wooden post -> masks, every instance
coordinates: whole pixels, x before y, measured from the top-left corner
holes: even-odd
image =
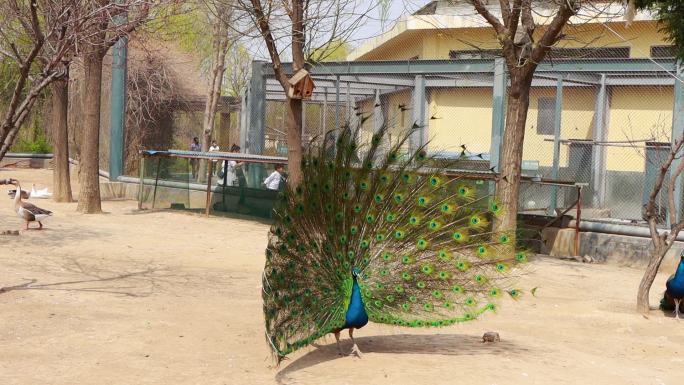
[[[207,187],[206,196],[206,202],[205,213],[208,218],[210,212],[211,194],[211,188],[213,169],[213,161],[211,160],[207,160],[208,165],[207,169],[208,169]]]
[[[580,240],[580,226],[581,216],[582,194],[582,186],[578,184],[577,189],[577,210],[575,224],[575,231],[576,229],[575,237],[575,256],[579,256]]]
[[[158,157],[157,167],[155,181],[153,196],[152,208],[154,208],[156,201],[156,196],[159,178],[161,161],[161,157]]]
[[[144,189],[144,173],[145,161],[145,157],[142,153],[141,156],[139,170],[139,183],[138,204],[138,210],[142,210],[143,191]]]

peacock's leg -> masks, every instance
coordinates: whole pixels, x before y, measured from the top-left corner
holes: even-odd
[[[362,353],[358,347],[353,337],[353,332],[354,328],[352,327],[353,328],[349,328],[349,332],[350,340],[351,338],[353,344],[351,354],[355,354],[356,356],[360,358],[362,357]]]
[[[340,330],[336,331],[334,333],[336,341],[337,348],[339,353],[339,355],[343,355],[340,344]]]
[[[681,299],[674,299],[675,307],[675,317],[678,321],[680,319],[679,314],[679,308],[681,301]]]

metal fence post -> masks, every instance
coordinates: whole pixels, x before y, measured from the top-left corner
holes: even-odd
[[[492,167],[498,172],[500,168],[500,155],[502,139],[505,125],[506,105],[505,105],[507,82],[507,76],[505,62],[503,58],[496,58],[494,61],[493,86],[492,123],[490,151],[490,167]],[[491,194],[495,193],[495,183],[491,182],[489,188]]]
[[[607,120],[610,108],[609,93],[606,83],[606,74],[601,74],[600,84],[596,99],[595,122],[593,133],[592,164],[593,168],[592,173],[592,193],[593,197],[592,202],[594,208],[601,208],[605,206],[606,188],[606,148],[601,145],[597,145],[596,142],[602,142],[606,140],[607,136]]]
[[[110,143],[109,166],[109,176],[110,180],[115,180],[123,174],[125,149],[124,151],[125,132],[127,67],[127,36],[122,36],[117,41],[112,48],[112,66],[110,118]],[[128,14],[124,12],[114,17],[114,23],[118,25],[126,23]],[[123,0],[117,0],[116,3],[120,4]]]
[[[681,139],[684,132],[684,83],[682,82],[684,74],[684,69],[682,61],[678,59],[676,66],[677,79],[675,79],[674,92],[674,97],[673,116],[671,140],[674,146],[675,141]],[[675,183],[674,190],[676,214],[675,217],[677,222],[681,221],[682,213],[682,202],[684,190],[684,177],[680,176],[677,180],[673,181]],[[682,160],[680,154],[672,163],[671,170],[676,170]]]
[[[561,122],[563,91],[563,79],[559,76],[557,80],[554,119],[554,131],[552,179],[557,181],[559,170],[560,146],[561,126]],[[551,199],[548,211],[548,215],[555,215],[558,202],[558,186],[554,184],[551,188]]]
[[[409,144],[410,151],[413,152],[426,143],[424,139],[426,130],[425,107],[426,96],[425,87],[425,77],[422,75],[416,75],[414,79],[413,95],[413,106],[412,110],[413,114],[412,119],[415,127],[413,132],[410,137]]]

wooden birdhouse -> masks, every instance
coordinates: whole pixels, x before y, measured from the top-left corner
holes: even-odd
[[[288,97],[291,99],[300,99],[307,100],[311,98],[313,91],[315,87],[312,79],[309,73],[306,69],[301,69],[295,73],[289,80],[290,87],[288,91]]]

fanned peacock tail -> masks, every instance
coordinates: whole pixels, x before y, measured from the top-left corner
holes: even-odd
[[[405,150],[411,131],[389,144],[384,128],[372,136],[365,146],[361,145],[359,130],[344,129],[335,143],[326,142],[306,154],[302,164],[303,180],[301,185],[283,193],[275,211],[275,222],[270,231],[263,281],[263,297],[267,340],[278,359],[343,326],[352,290],[352,267],[360,271],[359,283],[366,310],[371,321],[404,326],[442,326],[473,319],[484,312],[496,309],[496,299],[504,294],[517,298],[520,292],[511,287],[511,271],[527,258],[524,252],[513,252],[514,234],[492,233],[490,223],[503,209],[486,194],[486,184],[450,177],[442,169],[427,167],[435,164],[422,148],[410,153]]]

